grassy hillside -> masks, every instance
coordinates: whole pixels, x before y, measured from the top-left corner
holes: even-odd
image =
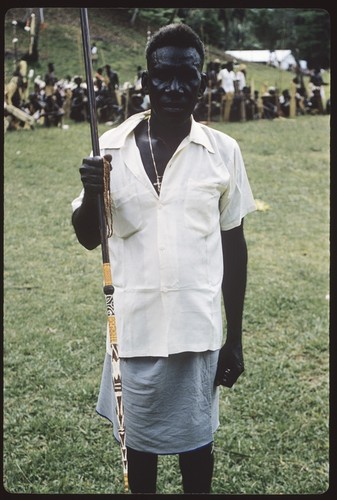
[[[121,84],[127,81],[133,82],[137,66],[145,66],[144,50],[148,31],[154,32],[159,26],[150,26],[137,20],[133,28],[129,21],[130,15],[127,9],[90,8],[88,12],[91,38],[98,48],[98,63],[101,67],[108,63],[119,75]],[[36,75],[44,76],[49,62],[53,62],[55,66],[55,73],[58,78],[63,78],[67,75],[73,76],[78,75],[84,76],[84,69],[79,8],[44,8],[44,26],[40,32],[38,48],[39,52],[39,62],[30,65]],[[264,86],[277,86],[281,91],[289,87],[294,74],[261,64],[247,63],[247,80],[249,84],[253,83],[255,90],[263,91]],[[13,71],[13,41],[12,19],[22,19],[27,9],[20,9],[10,9],[5,16],[5,82],[9,80]],[[29,42],[29,34],[22,29],[18,29],[16,35],[18,39],[18,54],[22,56],[28,50]],[[206,52],[207,60],[219,59],[225,61],[224,53],[217,48],[206,46]],[[326,97],[330,96],[330,87],[325,87]],[[326,72],[325,77],[326,82],[330,82],[330,76]]]
[[[39,41],[39,63],[32,65],[36,74],[45,75],[49,61],[54,63],[56,76],[61,78],[67,75],[84,75],[84,69],[80,20],[80,12],[78,8],[61,9],[57,8],[45,8],[44,12],[45,26],[40,32]],[[146,40],[146,34],[137,29],[131,29],[127,22],[123,22],[123,16],[119,9],[89,9],[89,18],[91,39],[97,43],[100,65],[109,64],[119,73],[122,82],[134,77],[137,65],[142,64],[144,58],[143,53]],[[12,19],[15,15],[19,20],[23,16],[25,9],[12,9],[7,13],[5,30],[6,36],[6,50],[12,51]],[[17,30],[19,53],[23,53],[28,49],[29,37],[23,30]],[[12,71],[12,58],[6,57],[6,75]]]

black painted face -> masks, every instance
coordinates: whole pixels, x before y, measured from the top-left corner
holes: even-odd
[[[190,118],[198,99],[204,92],[206,85],[206,75],[200,71],[200,56],[195,48],[183,48],[170,46],[157,49],[151,56],[148,67],[148,71],[143,74],[143,88],[149,93],[152,112],[160,122],[167,124],[178,125],[184,123]]]

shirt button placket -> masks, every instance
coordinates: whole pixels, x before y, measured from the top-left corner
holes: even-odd
[[[165,260],[166,256],[165,247],[165,221],[164,212],[165,214],[164,208],[161,202],[159,201],[157,214],[158,232],[158,239],[159,261],[160,283],[161,290],[166,291],[164,271],[165,267]]]

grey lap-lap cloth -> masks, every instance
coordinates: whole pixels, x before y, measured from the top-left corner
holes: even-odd
[[[127,446],[137,450],[160,454],[174,454],[199,448],[213,441],[215,432],[219,424],[219,390],[214,384],[219,350],[199,353],[186,352],[158,358],[150,357],[124,358],[120,360],[121,366],[126,437]],[[96,412],[112,422],[114,436],[118,440],[118,428],[112,382],[112,371],[111,356],[106,352]]]

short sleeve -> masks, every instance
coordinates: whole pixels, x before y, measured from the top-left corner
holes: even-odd
[[[79,196],[73,200],[71,204],[73,213],[77,208],[79,208],[81,206],[83,199],[84,194],[84,190],[83,188]]]
[[[228,163],[226,166],[230,174],[230,182],[229,189],[220,197],[220,224],[221,230],[229,230],[240,225],[242,220],[247,214],[256,210],[256,206],[248,178],[241,152],[239,146],[235,140],[233,150],[233,151]]]

